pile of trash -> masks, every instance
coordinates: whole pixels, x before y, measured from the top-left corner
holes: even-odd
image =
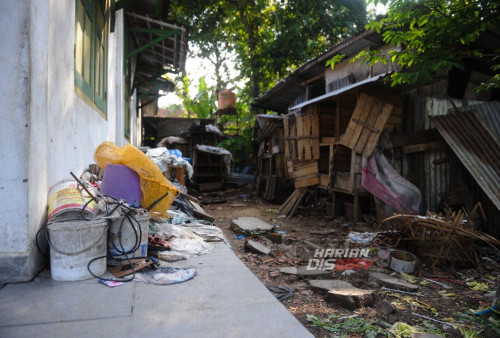
[[[67,179],[53,186],[49,193],[48,220],[37,236],[37,244],[43,240],[43,232],[50,247],[51,277],[56,280],[81,280],[95,277],[108,286],[113,287],[132,280],[161,284],[171,284],[185,281],[196,277],[196,270],[165,267],[161,261],[170,262],[187,259],[208,253],[214,248],[211,242],[222,241],[229,245],[221,230],[213,225],[214,218],[205,213],[195,198],[188,195],[185,187],[170,181],[163,175],[169,165],[186,167],[188,176],[192,176],[192,168],[188,160],[164,148],[150,149],[146,154],[131,145],[120,147],[110,142],[104,142],[96,149],[94,157],[97,165],[91,165],[79,178],[71,172],[73,179]]]
[[[319,335],[331,333],[335,335],[388,336],[412,336],[418,333],[458,336],[496,336],[500,335],[498,311],[500,296],[500,255],[490,244],[497,246],[497,241],[471,228],[472,212],[440,216],[434,215],[423,216],[405,215],[393,216],[385,227],[368,226],[364,223],[353,224],[337,220],[329,228],[313,227],[314,220],[301,218],[296,222],[287,218],[272,220],[273,225],[252,217],[240,217],[232,220],[230,227],[234,232],[233,247],[238,248],[240,257],[279,300],[283,302],[298,319]],[[459,262],[443,250],[441,256],[434,255],[434,260],[427,261],[428,256],[420,256],[418,246],[405,246],[409,240],[393,241],[402,236],[412,241],[418,240],[423,235],[419,227],[428,226],[424,234],[436,239],[437,235],[429,231],[430,226],[443,232],[450,227],[452,222],[461,228],[453,234],[471,236],[482,241],[484,247],[476,248],[478,263],[474,265],[469,262],[469,268],[458,270],[459,266],[445,265]],[[450,236],[443,236],[442,244],[434,249],[447,248],[447,239],[454,239]],[[296,236],[307,232],[312,237]],[[454,243],[462,243],[460,238],[455,238]],[[319,221],[325,226],[330,222]]]

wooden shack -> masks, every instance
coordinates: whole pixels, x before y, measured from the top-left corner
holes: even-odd
[[[358,62],[350,63],[347,59],[363,50],[379,50],[388,54],[390,49],[376,32],[366,31],[343,42],[301,66],[277,85],[253,102],[253,106],[282,113],[284,130],[286,175],[292,180],[296,189],[279,210],[286,214],[293,214],[301,200],[312,188],[329,192],[333,215],[343,212],[339,205],[351,206],[351,217],[355,222],[361,215],[360,209],[369,212],[374,200],[361,186],[363,158],[369,158],[377,145],[387,156],[396,174],[412,183],[420,190],[422,197],[422,210],[437,210],[445,204],[470,204],[474,201],[481,201],[490,219],[500,219],[500,206],[494,206],[496,188],[500,189],[500,183],[495,183],[493,188],[484,185],[490,166],[485,159],[473,165],[473,159],[480,155],[480,149],[492,149],[483,138],[461,139],[458,132],[460,126],[451,116],[443,119],[437,117],[460,111],[480,110],[482,122],[476,118],[471,133],[481,129],[484,122],[495,135],[497,128],[498,106],[484,102],[500,99],[499,91],[478,94],[473,89],[482,81],[488,60],[478,60],[467,64],[466,70],[441,71],[427,84],[411,87],[391,87],[386,80],[395,69],[394,65],[370,65]],[[491,51],[500,48],[499,32],[487,31],[478,43],[483,50]],[[332,69],[325,67],[326,61],[340,53],[346,58]],[[500,233],[500,221],[490,221],[489,231]],[[461,152],[464,146],[471,148],[472,152]],[[471,120],[465,114],[457,120]]]
[[[283,201],[286,194],[285,190],[287,175],[285,168],[285,148],[283,124],[283,120],[281,116],[275,115],[257,115],[255,126],[255,139],[258,143],[256,182],[257,189],[260,195],[265,199],[269,201]]]

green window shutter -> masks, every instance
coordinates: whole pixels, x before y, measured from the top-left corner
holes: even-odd
[[[74,75],[74,80],[75,84],[81,91],[102,113],[106,114],[107,62],[107,48],[108,26],[105,14],[107,4],[107,0],[76,0],[75,38]]]

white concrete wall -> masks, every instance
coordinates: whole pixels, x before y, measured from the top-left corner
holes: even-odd
[[[46,221],[47,193],[50,187],[61,180],[71,179],[70,170],[78,176],[89,164],[94,163],[93,156],[96,147],[107,139],[121,145],[125,144],[123,128],[123,11],[119,11],[116,21],[116,33],[109,34],[108,73],[108,104],[106,117],[96,111],[75,93],[73,60],[74,38],[75,1],[62,0],[40,1],[25,0],[13,1],[0,1],[0,44],[2,48],[0,55],[0,96],[3,100],[0,115],[0,199],[3,205],[0,212],[2,235],[0,239],[0,283],[29,280],[43,267],[41,258],[36,249],[35,234]]]
[[[17,266],[25,266],[27,261],[28,243],[28,206],[27,202],[28,190],[28,167],[27,162],[28,154],[27,143],[29,126],[28,121],[28,100],[26,99],[29,94],[29,0],[24,0],[18,1],[0,1],[0,45],[3,49],[0,53],[0,97],[2,102],[0,112],[0,190],[1,212],[0,261],[0,283],[19,273]]]

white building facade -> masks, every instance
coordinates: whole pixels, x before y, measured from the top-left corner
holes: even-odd
[[[132,84],[133,72],[127,69],[135,69],[140,52],[127,62],[126,51],[125,9],[111,11],[109,0],[57,0],[47,1],[25,0],[0,0],[0,95],[1,108],[0,115],[0,197],[2,207],[0,211],[0,284],[31,280],[45,265],[44,257],[37,250],[35,235],[46,222],[48,194],[50,187],[62,180],[71,178],[70,173],[80,174],[93,162],[94,149],[104,141],[112,141],[119,145],[140,145],[140,135],[137,126],[138,87]]]

